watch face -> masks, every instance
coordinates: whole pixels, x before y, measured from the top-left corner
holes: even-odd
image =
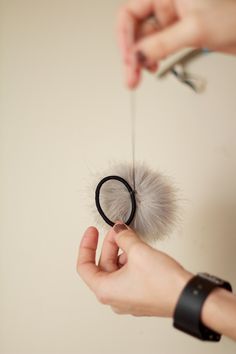
[[[219,286],[219,285],[223,285],[225,283],[224,280],[221,279],[215,276],[211,275],[207,273],[198,273],[198,275],[202,278],[206,279],[214,283]]]

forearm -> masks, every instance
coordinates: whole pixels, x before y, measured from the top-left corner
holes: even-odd
[[[236,340],[236,296],[228,291],[224,290],[225,289],[218,288],[211,293],[208,297],[203,306],[202,311],[202,321],[205,325],[213,330],[233,339]]]

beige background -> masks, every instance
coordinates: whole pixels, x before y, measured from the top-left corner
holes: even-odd
[[[91,173],[106,167],[111,160],[130,160],[131,152],[130,134],[129,95],[123,86],[121,64],[114,33],[115,14],[120,1],[64,0],[1,0],[0,22],[1,30],[0,49],[1,53],[0,74],[1,103],[0,120],[0,247],[1,257],[0,280],[0,354],[130,354],[235,353],[235,344],[224,337],[220,344],[202,343],[172,329],[171,320],[154,318],[137,318],[115,315],[107,307],[101,306],[75,273],[77,247],[85,228],[94,222],[88,209],[85,190],[91,179]],[[172,176],[181,192],[182,208],[182,221],[173,235],[156,246],[177,258],[191,271],[207,271],[229,279],[235,287],[236,246],[235,231],[236,121],[235,116],[236,58],[212,54],[194,62],[190,68],[208,79],[208,87],[206,93],[199,96],[169,77],[159,82],[146,73],[142,87],[137,91],[137,158]]]

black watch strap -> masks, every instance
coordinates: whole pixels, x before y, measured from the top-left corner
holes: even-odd
[[[230,291],[232,291],[231,285],[227,282],[214,276],[212,276],[206,273],[200,273],[190,279],[190,280],[185,287],[182,292],[179,299],[175,309],[174,316],[174,327],[189,334],[202,340],[218,342],[221,338],[221,335],[218,333],[204,326],[201,320],[201,313],[202,307],[207,297],[215,288],[220,287]]]

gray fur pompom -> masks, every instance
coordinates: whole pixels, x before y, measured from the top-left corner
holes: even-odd
[[[158,172],[154,172],[144,164],[136,164],[135,169],[135,195],[137,208],[134,219],[130,225],[140,236],[143,240],[148,242],[158,239],[172,231],[172,229],[175,224],[177,217],[177,205],[176,190],[167,178]],[[130,215],[131,209],[131,204],[129,192],[123,184],[115,180],[109,180],[102,186],[100,194],[100,203],[103,210],[107,217],[114,222],[118,220],[126,221]],[[124,164],[113,165],[109,170],[104,172],[100,177],[97,176],[96,185],[103,178],[109,175],[116,175],[121,177],[127,181],[133,189],[133,169],[132,165]],[[99,214],[94,203],[95,212],[98,217],[97,220],[103,226],[105,222]]]

